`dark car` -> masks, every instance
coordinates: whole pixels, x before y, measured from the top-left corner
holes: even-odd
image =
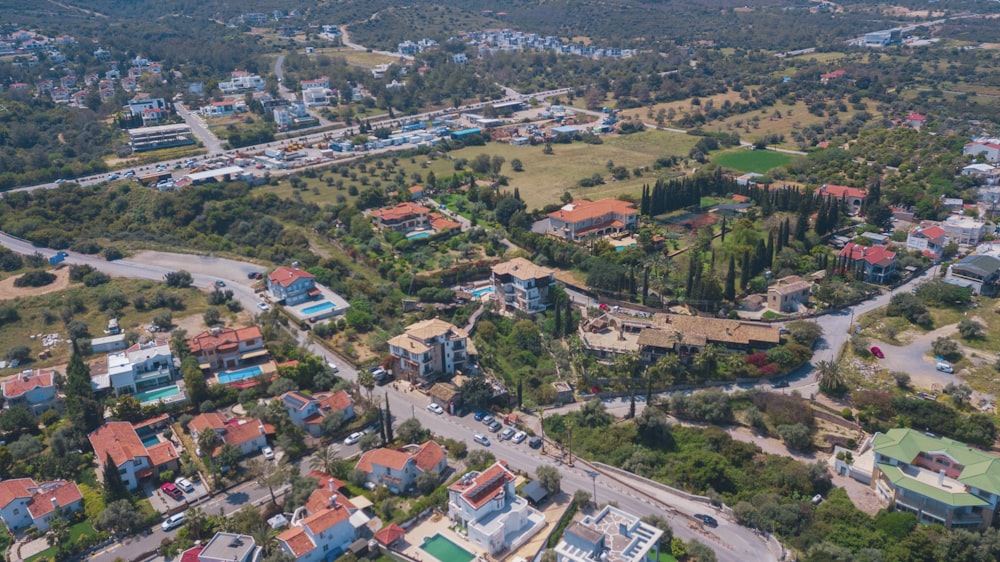
[[[480,410],[475,412],[474,417],[475,421],[479,421],[480,423],[488,414],[484,411]]]
[[[770,386],[775,389],[781,388],[785,388],[789,387],[789,382],[786,380],[782,380],[775,382]]]
[[[488,430],[491,432],[495,433],[499,431],[502,427],[502,423],[498,421],[495,420],[487,426]]]
[[[714,517],[704,514],[697,514],[693,516],[699,520],[705,525],[711,527],[718,527],[718,522]]]
[[[885,356],[881,349],[877,346],[873,346],[870,350],[871,354],[880,359],[883,359]]]
[[[539,449],[542,445],[542,441],[541,437],[537,436],[533,436],[529,441],[529,446],[533,449]]]

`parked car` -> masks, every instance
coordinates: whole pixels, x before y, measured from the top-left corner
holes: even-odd
[[[946,373],[951,374],[954,372],[953,367],[951,364],[944,362],[938,362],[936,365],[936,370]]]
[[[520,444],[527,438],[527,434],[523,431],[517,431],[512,438],[512,442],[516,444]]]
[[[776,382],[772,383],[771,387],[775,389],[781,388],[785,388],[789,387],[789,382],[786,380],[781,380]]]
[[[266,303],[262,301],[259,301],[257,305],[260,310],[266,311],[270,310],[270,306]]]
[[[870,350],[870,351],[876,358],[883,359],[885,356],[882,350],[877,346],[873,346]]]
[[[697,514],[693,516],[699,520],[705,525],[711,527],[718,527],[718,522],[714,517],[704,514]]]
[[[477,421],[481,422],[488,414],[487,412],[480,410],[474,414],[474,418],[476,422]]]
[[[222,280],[216,280],[215,282],[215,286],[219,288],[221,288],[226,286],[226,283]]]
[[[273,460],[275,457],[274,451],[271,447],[267,446],[262,449],[262,453],[266,460]]]
[[[498,421],[494,420],[492,423],[487,426],[487,428],[490,432],[494,433],[499,432],[502,427],[502,423]]]
[[[490,446],[490,440],[484,435],[476,433],[473,437],[474,441],[484,446]]]
[[[329,364],[328,365],[334,374],[339,373],[339,368],[336,364],[331,361],[327,363]]]
[[[192,493],[196,491],[192,482],[185,478],[182,477],[175,480],[175,485],[182,490],[187,493]]]
[[[533,449],[538,449],[542,446],[543,442],[540,436],[533,436],[529,441],[529,446]]]
[[[182,499],[183,495],[182,491],[174,484],[169,482],[165,483],[161,486],[161,490],[167,495],[176,500]]]
[[[480,421],[485,425],[489,426],[491,424],[495,421],[495,418],[491,415],[487,414],[482,417]]]
[[[368,369],[373,376],[376,382],[380,382],[387,378],[388,374],[384,367],[380,366],[373,366]]]
[[[171,516],[162,523],[161,527],[163,531],[169,531],[174,529],[184,524],[186,520],[186,514],[182,512],[183,513],[178,513]]]
[[[435,403],[432,403],[427,405],[427,410],[431,412],[439,415],[444,414],[443,408],[439,405]]]
[[[247,276],[249,280],[258,280],[262,278],[262,273],[260,272],[251,272],[247,274]]]
[[[513,437],[516,432],[513,428],[507,427],[509,428],[505,428],[500,432],[499,437],[500,440],[509,440]]]
[[[108,181],[113,181],[119,179],[120,176],[116,173],[111,173],[107,178]]]
[[[347,437],[344,442],[344,445],[348,446],[353,445],[359,442],[364,435],[362,432],[354,432]]]

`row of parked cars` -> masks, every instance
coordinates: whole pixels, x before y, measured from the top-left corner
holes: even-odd
[[[527,440],[530,447],[534,449],[540,448],[542,444],[542,439],[538,436],[532,436],[529,440],[526,432],[517,430],[512,427],[503,427],[502,423],[486,412],[480,411],[474,415],[474,419],[484,424],[489,432],[496,434],[499,441],[509,440],[516,444],[519,444]],[[474,441],[484,446],[490,446],[490,439],[484,434],[476,433],[473,437]]]

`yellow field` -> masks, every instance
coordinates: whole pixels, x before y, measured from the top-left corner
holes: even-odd
[[[324,48],[316,49],[313,53],[336,57],[343,58],[349,63],[367,67],[374,67],[380,64],[387,64],[400,61],[400,57],[394,57],[377,53],[357,50],[346,47],[335,47],[333,48]]]

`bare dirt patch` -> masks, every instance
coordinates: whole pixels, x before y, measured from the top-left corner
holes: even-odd
[[[68,267],[63,267],[48,271],[56,275],[56,279],[51,284],[41,287],[14,287],[14,281],[22,276],[20,275],[8,278],[0,282],[0,300],[8,300],[25,297],[47,294],[60,291],[65,289],[70,285]]]

